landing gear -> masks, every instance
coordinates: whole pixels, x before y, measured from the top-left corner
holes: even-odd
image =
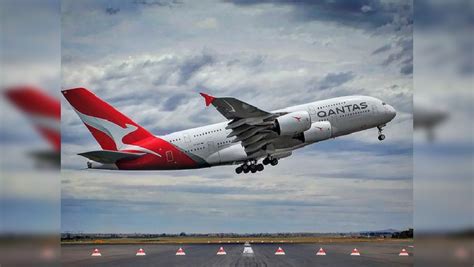
[[[272,166],[276,166],[278,163],[278,159],[274,158],[270,161],[270,163]]]
[[[241,166],[244,173],[248,173],[250,170],[249,165],[246,164],[248,163],[245,163]]]
[[[259,172],[264,170],[264,165],[262,164],[257,164],[257,161],[255,160],[251,160],[253,161],[248,161],[244,163],[240,166],[235,169],[235,171],[237,174],[244,173],[250,173],[248,172],[254,173]]]
[[[267,156],[266,158],[264,158],[262,162],[264,164],[262,165],[266,165],[270,164],[270,160]]]
[[[238,175],[239,174],[242,173],[243,169],[242,166],[240,166],[236,168],[235,171]]]
[[[269,156],[269,157],[264,158],[262,162],[265,165],[272,164],[270,165],[274,166],[278,164],[278,160],[277,158],[273,158]]]
[[[386,125],[380,125],[382,126],[377,126],[378,130],[378,135],[379,133],[378,137],[378,140],[383,141],[385,139],[385,135],[382,133],[383,129],[383,127]]]
[[[253,165],[250,165],[250,170],[252,173],[256,173],[257,171],[256,165],[255,164],[251,164]]]

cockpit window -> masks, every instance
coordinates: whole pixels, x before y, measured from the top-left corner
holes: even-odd
[[[382,105],[386,105],[386,103],[384,102],[382,102]]]

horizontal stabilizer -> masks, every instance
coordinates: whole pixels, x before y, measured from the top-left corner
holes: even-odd
[[[125,152],[106,150],[101,150],[97,151],[91,151],[77,154],[79,155],[87,158],[94,161],[105,164],[111,164],[115,163],[120,160],[127,159],[129,160],[138,158],[146,154],[147,153],[137,153]]]

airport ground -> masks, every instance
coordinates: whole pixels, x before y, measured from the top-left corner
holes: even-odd
[[[309,243],[285,242],[263,243],[259,242],[251,244],[254,255],[243,255],[244,244],[240,243],[209,243],[197,244],[193,243],[161,244],[140,243],[116,244],[62,244],[61,260],[63,266],[337,266],[413,266],[413,244],[412,240],[396,240],[352,241],[346,240],[342,242],[319,242]],[[402,248],[406,248],[411,255],[407,257],[402,257],[398,255]],[[91,257],[91,253],[96,248],[100,249],[102,256],[98,257]],[[278,247],[282,247],[286,255],[278,256],[274,254]],[[316,252],[321,246],[327,254],[326,256],[316,256]],[[175,254],[179,247],[183,248],[186,254],[185,256],[176,256]],[[360,251],[361,256],[349,256],[354,247]],[[135,254],[140,247],[144,249],[146,256],[136,256]],[[221,245],[228,255],[215,255]]]

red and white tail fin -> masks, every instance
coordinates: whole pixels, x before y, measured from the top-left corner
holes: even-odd
[[[104,150],[118,150],[125,149],[131,145],[142,140],[153,136],[152,134],[110,105],[85,88],[75,88],[61,91],[64,96],[74,109],[96,140]]]
[[[5,97],[26,115],[31,121],[40,134],[51,144],[56,152],[60,151],[61,140],[60,135],[60,101],[48,95],[40,89],[30,86],[19,86],[5,89]]]

